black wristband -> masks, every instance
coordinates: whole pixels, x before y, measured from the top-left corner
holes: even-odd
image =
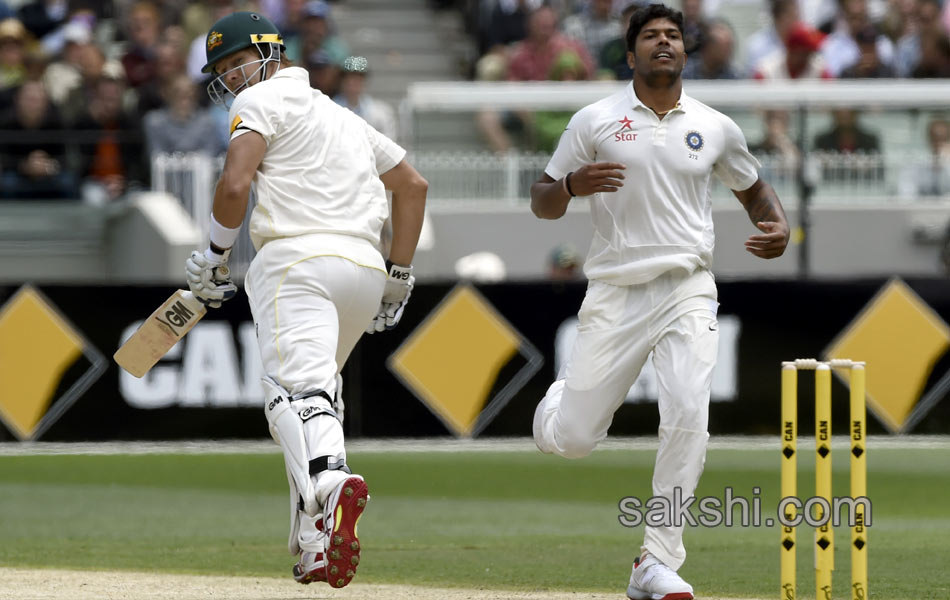
[[[576,195],[572,190],[569,180],[569,178],[573,173],[574,172],[569,172],[565,177],[565,186],[568,192],[571,197],[576,197]]]

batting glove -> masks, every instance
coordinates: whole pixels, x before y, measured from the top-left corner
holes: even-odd
[[[230,250],[225,251],[223,255],[209,250],[204,252],[194,251],[186,261],[186,277],[189,287],[195,298],[210,308],[219,308],[223,302],[235,296],[237,292],[237,286],[231,280],[227,262],[230,254]]]
[[[382,298],[381,305],[376,317],[372,320],[365,331],[370,334],[393,329],[398,323],[402,316],[405,306],[409,299],[415,280],[412,274],[412,266],[405,267],[392,264],[386,282]]]

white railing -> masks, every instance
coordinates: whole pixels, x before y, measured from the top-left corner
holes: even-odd
[[[413,152],[408,158],[429,182],[428,206],[432,211],[479,207],[487,211],[515,208],[527,210],[529,186],[541,176],[550,155],[533,153],[441,152]],[[863,204],[925,199],[950,199],[950,164],[943,167],[941,176],[932,181],[937,187],[918,189],[923,177],[934,173],[932,158],[924,154],[894,156],[877,154],[859,155],[810,153],[807,158],[804,171],[805,179],[814,189],[813,201],[817,204],[852,204],[857,208]],[[157,155],[152,160],[153,189],[169,193],[177,197],[207,237],[215,183],[223,164],[222,158],[202,155]],[[788,208],[798,205],[799,184],[797,164],[780,158],[762,158],[761,177],[773,185]],[[255,253],[245,227],[233,250],[231,261],[235,276],[242,276]],[[730,191],[717,182],[712,192],[714,206],[734,206],[735,200]],[[247,211],[253,209],[253,196]]]
[[[208,240],[215,186],[223,165],[223,156],[214,157],[205,154],[192,153],[188,154],[158,154],[153,156],[151,162],[151,173],[152,189],[170,194],[177,198],[202,232],[203,240]],[[234,246],[229,263],[234,278],[242,279],[256,252],[251,242],[245,225]],[[248,216],[254,205],[253,192],[246,212]]]

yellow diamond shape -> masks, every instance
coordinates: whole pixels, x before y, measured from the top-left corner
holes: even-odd
[[[950,328],[931,307],[901,280],[895,279],[887,284],[824,352],[824,358],[847,357],[867,362],[866,386],[868,405],[891,431],[900,431],[918,401],[935,364],[950,346]],[[845,370],[838,374],[847,380],[849,372]]]
[[[521,344],[520,335],[504,321],[494,308],[468,285],[460,285],[453,289],[422,325],[416,329],[390,359],[390,367],[424,403],[458,435],[470,435],[488,401],[488,397],[500,371],[517,353]]]
[[[83,343],[81,338],[32,287],[24,286],[6,304],[0,312],[0,417],[21,440],[31,437],[48,409],[64,373],[82,355]]]

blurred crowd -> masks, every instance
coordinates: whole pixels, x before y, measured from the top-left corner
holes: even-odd
[[[683,0],[680,4],[684,17],[684,41],[688,56],[683,78],[714,80],[754,79],[767,80],[858,78],[950,78],[950,1],[932,0],[768,0],[768,23],[743,38],[741,57],[737,51],[737,34],[731,22],[719,16],[722,0]],[[471,18],[478,42],[479,58],[472,72],[475,80],[546,81],[606,79],[627,80],[633,76],[626,58],[625,28],[631,13],[648,0],[482,0]],[[515,147],[530,147],[547,153],[552,150],[572,113],[512,113],[484,111],[477,116],[480,132],[493,150],[503,152]],[[812,139],[813,149],[820,152],[872,155],[881,152],[878,137],[863,128],[855,111],[836,111],[832,128]],[[789,114],[774,112],[765,115],[765,137],[753,144],[759,152],[774,156],[795,168],[798,151],[789,134]],[[863,177],[881,177],[880,164],[863,169]],[[947,121],[937,118],[928,130],[942,131]],[[939,152],[946,154],[944,142]]]
[[[227,112],[210,105],[205,90],[209,77],[200,71],[205,61],[205,36],[213,21],[235,10],[256,10],[272,19],[284,35],[288,59],[309,71],[312,85],[360,115],[389,137],[398,137],[393,107],[365,93],[373,66],[344,40],[333,20],[340,3],[315,0],[0,0],[0,198],[79,198],[92,203],[106,203],[133,189],[149,187],[151,156],[156,153],[199,152],[217,156],[227,147]],[[689,58],[684,77],[699,79],[796,79],[801,78],[950,77],[950,0],[768,0],[768,24],[740,41],[732,24],[720,16],[720,3],[737,0],[681,0]],[[632,74],[626,60],[625,23],[639,4],[628,0],[429,0],[432,7],[466,14],[477,55],[469,74],[477,80],[552,80],[629,79]],[[484,111],[476,115],[479,129],[491,150],[552,149],[571,114],[566,112],[517,113]],[[852,110],[835,113],[833,128],[811,141],[814,150],[854,153],[880,153],[880,142]],[[777,169],[795,172],[799,147],[790,136],[790,115],[774,111],[765,116],[764,138],[749,141],[756,151],[777,158]],[[948,161],[950,126],[944,118],[929,123],[927,143],[942,166]],[[950,191],[949,177],[928,173],[929,189]],[[867,177],[880,177],[879,167],[866,167]]]
[[[205,62],[205,38],[210,27],[218,18],[237,10],[256,10],[272,19],[284,34],[287,57],[296,65],[309,69],[312,85],[363,116],[383,132],[395,136],[395,117],[391,107],[367,95],[364,90],[370,66],[364,57],[350,56],[349,46],[336,34],[332,18],[333,6],[322,0],[20,0],[0,0],[0,199],[80,198],[91,203],[106,203],[133,189],[149,187],[150,156],[155,153],[198,152],[216,156],[226,150],[227,112],[211,105],[205,90],[210,77],[200,71]]]

